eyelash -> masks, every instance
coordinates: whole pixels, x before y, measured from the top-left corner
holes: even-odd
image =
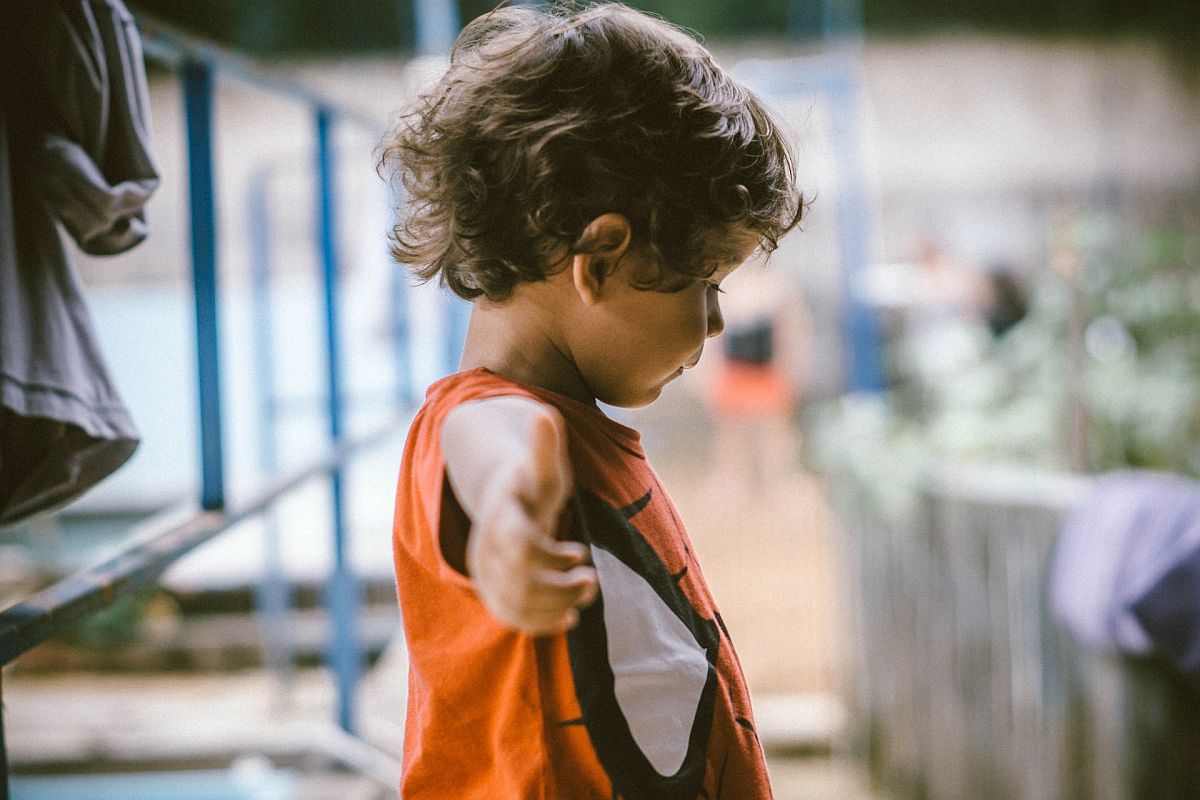
[[[709,290],[716,291],[717,293],[724,294],[725,292],[718,283],[705,282]]]

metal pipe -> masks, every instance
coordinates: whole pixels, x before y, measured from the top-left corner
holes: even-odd
[[[445,55],[449,53],[461,26],[457,4],[454,0],[414,0],[414,15],[416,42],[416,49],[419,55]]]
[[[395,398],[399,408],[408,408],[414,406],[419,400],[416,389],[412,361],[409,351],[410,343],[410,325],[408,305],[410,292],[407,272],[403,267],[397,266],[391,270],[390,289],[391,339],[394,358],[395,380]]]
[[[254,358],[258,406],[259,466],[264,475],[275,475],[278,469],[278,406],[276,402],[275,369],[271,281],[270,212],[267,191],[273,171],[270,167],[261,167],[251,181],[247,199],[247,210],[250,227]],[[255,589],[257,614],[263,638],[264,665],[279,679],[285,697],[292,678],[292,653],[288,612],[289,588],[284,571],[278,516],[274,508],[263,511],[263,569]]]
[[[267,474],[273,474],[277,468],[278,437],[274,424],[276,413],[274,377],[273,322],[271,291],[271,270],[270,211],[266,189],[272,173],[270,168],[257,170],[251,180],[247,195],[247,212],[251,253],[251,270],[254,358],[259,428],[259,444],[258,453],[259,467]]]
[[[220,358],[218,312],[216,217],[212,143],[213,117],[213,80],[210,65],[190,60],[182,69],[188,149],[192,273],[195,303],[201,472],[201,507],[206,510],[220,510],[225,503],[223,450],[221,416]]]
[[[316,115],[318,192],[317,225],[322,268],[327,378],[329,436],[336,446],[343,436],[341,376],[341,354],[337,299],[338,262],[337,237],[337,205],[332,138],[333,117],[327,109],[319,108]],[[347,551],[348,535],[344,505],[343,473],[339,468],[331,473],[331,493],[334,541],[334,567],[328,588],[327,601],[334,623],[329,659],[335,671],[338,689],[338,717],[340,727],[349,733],[354,733],[354,691],[361,668],[361,654],[358,640],[355,610],[358,604],[358,591]]]
[[[270,483],[263,491],[233,508],[199,513],[182,522],[171,521],[161,533],[147,535],[146,539],[100,565],[74,574],[40,591],[0,612],[0,666],[7,664],[47,639],[62,632],[87,615],[152,582],[172,563],[226,529],[260,512],[310,480],[330,473],[359,451],[380,443],[409,424],[410,414],[400,414],[384,425],[359,437],[343,440],[306,467]]]
[[[389,126],[388,116],[369,114],[340,102],[333,96],[325,96],[297,83],[278,77],[252,60],[236,52],[213,44],[186,32],[139,9],[136,16],[145,56],[150,60],[181,71],[191,62],[203,63],[226,79],[233,79],[244,85],[254,87],[279,97],[287,98],[309,107],[323,106],[336,113],[340,121],[354,122],[366,131],[376,132],[386,130]]]
[[[335,298],[332,291],[336,278],[332,168],[328,137],[332,114],[374,131],[386,127],[384,122],[325,101],[304,89],[266,75],[249,62],[138,14],[147,57],[180,69],[187,133],[192,270],[195,307],[200,426],[201,509],[181,522],[175,514],[158,520],[143,539],[101,565],[74,574],[0,612],[0,667],[116,600],[156,581],[165,569],[198,546],[245,519],[259,513],[316,476],[333,473],[336,567],[330,597],[337,626],[334,645],[342,703],[339,716],[347,732],[353,717],[350,701],[361,658],[354,629],[356,592],[345,557],[344,513],[341,496],[341,467],[354,452],[386,440],[409,422],[409,415],[401,414],[388,424],[350,442],[342,435]],[[323,218],[320,225],[326,277],[326,313],[330,362],[330,429],[334,444],[324,456],[294,473],[275,480],[249,500],[231,509],[226,505],[221,413],[216,206],[213,167],[214,74],[218,71],[246,83],[318,108]],[[0,701],[0,800],[9,799],[9,770]]]
[[[451,374],[458,371],[467,333],[472,305],[446,290],[443,294],[442,317],[444,321],[443,340],[444,374]]]
[[[861,0],[821,0],[821,24],[822,34],[827,43],[836,43],[859,40],[862,36],[863,14]]]
[[[846,389],[858,392],[878,392],[885,387],[881,349],[881,338],[876,312],[861,298],[860,283],[870,265],[868,249],[870,240],[869,207],[859,139],[857,67],[845,63],[829,75],[827,86],[833,131],[832,141],[839,180],[837,196],[838,236],[840,250],[843,306],[843,333],[848,355]]]
[[[409,408],[419,403],[410,350],[411,327],[409,306],[410,292],[408,271],[403,265],[393,264],[390,270],[390,301],[389,305],[391,341],[394,359],[395,379],[395,397],[398,408]],[[405,205],[406,199],[401,187],[393,185],[388,188],[387,202],[389,214]]]

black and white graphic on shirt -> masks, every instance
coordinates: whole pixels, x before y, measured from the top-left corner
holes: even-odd
[[[627,507],[616,508],[582,489],[575,496],[575,528],[582,541],[590,544],[601,587],[597,601],[581,613],[580,624],[567,635],[571,666],[586,728],[602,765],[613,781],[615,791],[627,800],[693,800],[703,791],[708,741],[712,725],[717,680],[716,663],[720,638],[716,622],[702,618],[688,601],[677,580],[686,573],[686,563],[671,570],[632,522],[651,500],[651,491]]]

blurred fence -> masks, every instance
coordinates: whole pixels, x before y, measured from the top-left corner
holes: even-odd
[[[898,800],[1174,800],[1197,797],[1195,720],[1186,719],[1185,695],[1159,663],[1086,651],[1051,620],[1047,580],[1056,536],[1065,513],[1087,490],[1086,479],[989,470],[936,476],[926,486],[917,512],[908,524],[892,524],[845,509],[856,642],[854,733],[874,777]]]

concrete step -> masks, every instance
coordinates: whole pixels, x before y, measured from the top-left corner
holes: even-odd
[[[279,768],[296,770],[302,777],[295,800],[370,800],[395,797],[403,735],[403,660],[383,661],[365,678],[358,695],[358,730],[362,740],[351,740],[333,724],[336,695],[331,677],[325,670],[297,670],[288,683],[259,669],[218,675],[118,675],[4,676],[6,740],[13,775],[58,775],[100,771],[184,769]],[[818,696],[755,696],[756,720],[767,751],[767,759],[777,800],[884,800],[871,788],[862,766],[833,752],[815,755],[817,741],[831,746],[839,734],[840,712],[835,700]]]

